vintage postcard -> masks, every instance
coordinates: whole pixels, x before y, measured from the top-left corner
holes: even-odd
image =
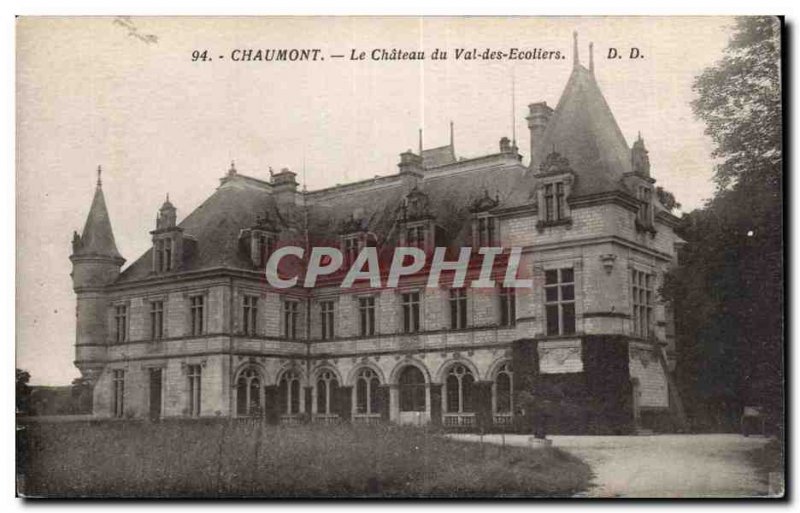
[[[24,17],[16,21],[17,203],[16,417],[17,494],[27,498],[544,497],[779,498],[784,496],[783,193],[782,17]]]

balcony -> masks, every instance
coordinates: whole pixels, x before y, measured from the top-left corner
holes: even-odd
[[[339,423],[339,416],[336,414],[313,414],[313,422],[318,424],[322,424],[331,425]]]
[[[353,423],[356,425],[376,425],[381,423],[381,414],[354,414],[353,417]]]
[[[456,414],[452,413],[445,413],[443,416],[443,426],[446,428],[473,428],[476,424],[475,413],[460,413]]]
[[[281,415],[280,420],[280,424],[288,426],[296,425],[300,425],[302,423],[302,419],[300,415]]]
[[[514,416],[510,413],[498,413],[493,415],[493,425],[500,427],[512,427],[514,420]]]

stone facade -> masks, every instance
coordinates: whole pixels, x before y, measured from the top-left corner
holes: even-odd
[[[172,202],[166,201],[153,234],[154,247],[120,274],[124,260],[117,252],[100,185],[82,235],[73,237],[73,281],[78,298],[76,365],[94,386],[94,414],[101,417],[262,416],[271,422],[330,421],[432,423],[455,429],[509,427],[523,411],[520,396],[526,381],[514,377],[526,364],[513,359],[515,340],[536,342],[535,373],[574,382],[590,378],[589,341],[601,336],[627,347],[625,386],[610,391],[625,396],[630,408],[623,412],[635,426],[642,409],[670,410],[674,405],[668,381],[675,358],[670,315],[657,297],[665,272],[676,263],[675,217],[657,203],[648,166],[642,170],[643,141],[629,150],[609,111],[572,112],[572,104],[605,104],[591,72],[577,62],[557,109],[533,103],[531,165],[523,165],[515,143],[502,139],[499,154],[457,161],[454,146],[403,153],[398,174],[318,191],[298,191],[292,171],[271,172],[269,181],[242,175],[232,166],[212,198],[177,226]],[[333,278],[310,288],[274,289],[266,284],[263,260],[276,245],[308,240],[344,246],[348,237],[385,250],[408,243],[412,226],[424,227],[428,252],[435,246],[494,246],[523,248],[520,276],[532,279],[533,287],[515,290],[511,308],[499,289],[466,289],[466,325],[454,328],[449,287],[426,288],[426,276],[406,276],[396,289],[370,289],[365,282],[343,290]],[[591,155],[558,134],[584,130],[598,140],[599,154]],[[419,330],[408,333],[406,294],[418,294]],[[372,301],[374,327],[364,328],[363,299]],[[478,240],[479,219],[491,219],[490,240]],[[333,336],[325,336],[322,320],[333,325]]]

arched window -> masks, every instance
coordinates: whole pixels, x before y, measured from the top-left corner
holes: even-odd
[[[474,394],[473,390],[474,378],[470,370],[465,366],[461,364],[455,364],[450,369],[447,375],[445,384],[446,390],[446,413],[466,413],[474,411],[473,400]]]
[[[249,368],[241,373],[237,381],[237,416],[260,416],[262,413],[261,398],[261,381],[260,376],[257,370],[253,368]]]
[[[374,414],[379,413],[379,396],[378,387],[380,382],[375,371],[369,368],[363,368],[358,372],[356,380],[356,414]]]
[[[328,414],[332,413],[332,400],[335,396],[338,388],[338,380],[332,371],[326,370],[319,374],[316,384],[317,402],[317,408],[316,412],[319,414]]]
[[[493,388],[494,398],[493,404],[494,404],[495,413],[500,414],[511,414],[513,411],[513,376],[508,363],[504,363],[498,370],[496,374]]]
[[[282,413],[286,415],[298,414],[300,410],[300,380],[297,372],[293,370],[289,370],[284,373],[279,383],[279,394],[281,398],[282,408]]]
[[[400,411],[426,411],[426,394],[425,379],[422,371],[413,365],[409,365],[401,371],[399,378]]]

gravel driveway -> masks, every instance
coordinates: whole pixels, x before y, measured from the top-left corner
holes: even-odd
[[[554,446],[565,450],[581,458],[591,466],[595,476],[592,488],[584,495],[592,497],[729,497],[762,496],[768,494],[768,487],[751,467],[746,453],[767,443],[767,439],[762,437],[745,437],[728,434],[706,435],[603,436],[551,436]],[[506,443],[510,445],[528,445],[528,435],[506,435]],[[501,443],[501,435],[485,435],[484,442]],[[478,435],[452,435],[457,439],[479,441]]]

